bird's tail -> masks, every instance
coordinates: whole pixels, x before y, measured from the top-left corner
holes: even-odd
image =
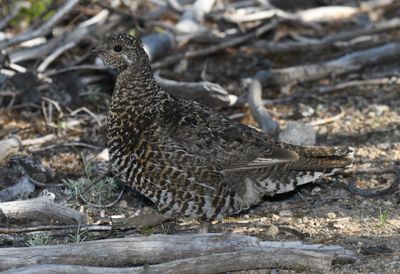
[[[290,169],[300,171],[306,171],[310,170],[330,172],[331,169],[338,168],[342,168],[351,165],[354,159],[354,148],[350,147],[325,147],[303,146],[298,146],[290,144],[284,143],[278,144],[283,148],[288,149],[294,151],[299,155],[299,159],[291,164]]]
[[[291,191],[298,186],[301,185],[313,182],[324,177],[331,176],[343,168],[352,164],[353,160],[354,149],[350,147],[322,147],[300,146],[284,143],[277,144],[282,148],[294,151],[298,154],[299,159],[285,164],[286,166],[284,170],[272,174],[266,178],[258,181],[258,186],[261,186],[260,193],[267,195],[272,195]]]

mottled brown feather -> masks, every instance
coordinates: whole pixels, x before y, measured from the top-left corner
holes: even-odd
[[[292,190],[298,185],[311,182],[336,168],[344,167],[352,162],[353,149],[347,148],[319,147],[305,147],[276,142],[266,134],[231,120],[213,111],[198,103],[173,97],[160,88],[154,79],[148,58],[142,47],[140,40],[126,34],[117,34],[108,38],[95,50],[101,57],[106,65],[117,72],[117,79],[108,116],[108,143],[111,162],[115,173],[119,174],[122,180],[153,201],[160,211],[170,217],[181,216],[209,220],[240,212],[261,201],[263,196],[286,192]]]

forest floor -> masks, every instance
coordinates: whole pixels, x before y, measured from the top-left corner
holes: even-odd
[[[254,236],[269,240],[297,240],[309,243],[333,244],[342,246],[355,252],[360,258],[352,263],[334,265],[330,273],[400,273],[400,191],[398,187],[392,187],[390,192],[367,197],[353,192],[348,186],[353,184],[360,189],[383,189],[400,180],[392,170],[400,163],[400,66],[400,60],[395,60],[383,64],[366,68],[352,73],[294,85],[283,93],[276,87],[263,89],[263,99],[289,98],[281,102],[265,105],[271,116],[283,129],[290,120],[312,124],[317,133],[317,145],[351,146],[355,148],[355,163],[345,173],[322,179],[312,184],[300,187],[290,193],[266,199],[260,204],[240,215],[228,218],[212,227],[210,232],[231,232]],[[106,113],[113,87],[113,77],[108,77],[90,88],[83,88],[78,73],[72,72],[56,78],[65,94],[53,89],[52,94],[45,94],[52,99],[43,101],[35,92],[25,92],[11,108],[5,106],[8,101],[3,101],[4,108],[0,109],[0,140],[15,133],[23,140],[53,134],[57,137],[44,144],[27,146],[0,167],[0,190],[13,184],[20,171],[12,169],[16,162],[21,165],[25,156],[45,167],[47,171],[27,171],[35,181],[44,182],[44,186],[38,187],[29,197],[34,197],[44,190],[55,194],[56,202],[89,214],[89,223],[97,223],[111,217],[120,218],[138,215],[152,210],[152,204],[134,191],[126,191],[114,206],[99,208],[90,204],[107,205],[116,200],[123,188],[115,177],[107,177],[91,185],[98,171],[94,159],[106,146]],[[260,52],[249,43],[237,48],[230,48],[202,59],[191,59],[181,63],[173,69],[161,69],[161,75],[165,78],[188,82],[205,80],[219,84],[232,94],[240,96],[243,91],[242,79],[251,77],[264,67],[281,68],[301,64],[310,64],[333,58],[336,53],[328,50],[273,55]],[[35,245],[46,243],[55,244],[140,234],[163,233],[197,233],[191,229],[195,223],[185,220],[177,220],[154,228],[135,229],[110,234],[99,232],[86,232],[81,235],[63,231],[41,233],[33,232],[6,236],[0,235],[0,247]],[[384,77],[390,75],[391,83],[379,85],[361,85],[325,93],[315,91],[321,86],[337,84],[354,80]],[[243,123],[258,127],[247,106],[221,108],[217,110]],[[20,88],[27,91],[35,82],[24,74]],[[10,221],[8,227],[34,226],[40,224],[36,221],[28,224]],[[270,273],[264,269],[245,273]],[[38,104],[41,108],[31,107],[29,103]],[[73,113],[78,108],[86,108],[79,112]],[[59,110],[54,102],[61,104]],[[389,170],[382,173],[375,170]]]

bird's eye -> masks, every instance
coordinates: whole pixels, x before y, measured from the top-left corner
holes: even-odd
[[[117,52],[121,52],[122,50],[122,46],[118,45],[114,47],[114,51]]]

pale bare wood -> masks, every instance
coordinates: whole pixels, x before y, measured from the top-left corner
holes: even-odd
[[[142,273],[155,274],[159,273],[170,274],[176,273],[185,274],[205,274],[222,273],[236,271],[258,269],[283,268],[288,269],[305,269],[313,271],[324,272],[330,270],[334,256],[315,252],[288,249],[288,250],[267,251],[261,252],[257,251],[241,252],[231,252],[214,254],[198,257],[176,260],[169,262],[160,264],[136,267],[125,267],[121,268],[68,265],[59,265],[55,264],[45,265],[38,265],[30,267],[25,267],[13,269],[1,273],[4,274],[31,274],[35,273],[39,274],[64,273],[85,273],[96,274],[115,273],[119,274],[132,273]]]
[[[0,209],[7,218],[14,219],[26,219],[44,221],[56,220],[68,224],[73,224],[78,223],[82,224],[86,223],[86,215],[75,210],[58,204],[53,202],[46,196],[42,196],[37,198],[26,200],[8,202],[0,203]]]
[[[192,33],[200,31],[204,29],[201,23],[203,22],[205,14],[211,11],[212,7],[216,0],[196,0],[193,5],[187,8],[182,16],[181,20],[177,23],[176,28],[179,32],[186,33]]]
[[[274,121],[265,108],[262,99],[262,78],[267,76],[261,71],[254,76],[250,81],[248,88],[248,101],[251,113],[261,128],[263,132],[265,132],[271,135],[274,135],[280,130],[279,125],[276,121]]]
[[[320,22],[324,22],[328,23],[344,21],[345,20],[354,19],[354,16],[360,13],[361,11],[359,8],[346,6],[328,6],[324,7],[321,7],[309,9],[301,11],[296,14],[302,21],[307,22],[314,22],[312,23]]]
[[[35,30],[29,30],[26,32],[15,36],[9,39],[4,41],[0,41],[0,48],[3,48],[18,44],[22,42],[30,40],[48,34],[54,26],[64,18],[79,2],[78,0],[69,0],[64,3],[58,10],[56,14],[47,21],[39,28]]]
[[[116,239],[110,239],[63,245],[0,249],[0,270],[39,264],[66,264],[100,266],[120,266],[150,264],[155,264],[180,259],[211,255],[216,253],[239,252],[262,252],[266,254],[273,254],[279,250],[288,249],[294,249],[334,255],[336,259],[345,260],[352,260],[354,255],[349,251],[339,246],[328,246],[317,244],[304,244],[300,242],[274,242],[262,241],[254,237],[232,234],[204,234],[166,235],[157,234],[146,237],[139,237]]]
[[[47,40],[45,44],[33,47],[17,49],[9,51],[9,55],[11,63],[19,62],[34,59],[41,59],[45,57],[49,59],[48,55],[52,52],[57,51],[57,48],[63,47],[67,44],[72,44],[76,45],[82,40],[88,37],[88,35],[94,31],[99,25],[103,24],[109,16],[109,12],[106,10],[102,10],[94,16],[87,20],[82,22],[76,27],[72,30],[65,30],[60,34],[51,39]]]
[[[170,94],[176,97],[197,101],[209,107],[216,107],[231,106],[237,103],[238,99],[236,95],[229,94],[225,89],[218,84],[206,81],[198,82],[180,82],[168,79],[165,79],[160,76],[159,73],[155,73],[155,78],[159,85]]]
[[[270,84],[281,85],[281,86],[294,84],[298,82],[303,82],[316,80],[333,75],[338,75],[356,71],[366,66],[381,64],[388,61],[395,60],[400,57],[400,43],[393,42],[380,46],[364,50],[356,51],[338,58],[320,63],[296,66],[279,69],[274,69],[270,71],[271,75],[272,76],[263,78],[265,84]]]
[[[8,157],[16,153],[19,149],[21,145],[21,142],[19,138],[15,136],[1,141],[0,142],[0,163]]]
[[[347,41],[361,36],[370,35],[378,33],[382,33],[391,30],[400,28],[400,18],[393,18],[393,19],[385,21],[370,25],[365,28],[341,32],[329,35],[324,37],[320,39],[309,39],[305,41],[295,41],[283,42],[260,40],[255,42],[254,45],[248,46],[251,48],[255,48],[263,51],[267,53],[281,53],[295,51],[300,51],[321,50],[329,47],[335,45],[335,43],[342,41]]]

